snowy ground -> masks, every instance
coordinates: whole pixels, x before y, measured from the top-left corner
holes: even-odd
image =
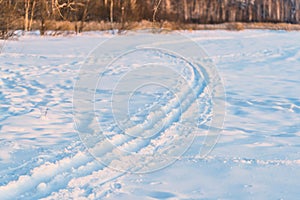
[[[160,170],[145,174],[123,173],[100,164],[90,155],[74,127],[73,112],[73,87],[81,66],[89,52],[97,45],[111,37],[108,33],[86,33],[80,36],[58,37],[41,37],[30,35],[20,37],[18,41],[5,41],[0,57],[0,199],[146,199],[297,199],[300,195],[299,187],[300,167],[300,32],[270,31],[258,31],[252,30],[239,32],[213,31],[181,32],[186,36],[198,43],[205,50],[216,66],[223,82],[226,93],[226,113],[223,131],[215,148],[205,159],[197,157],[201,140],[201,135],[181,158],[172,165]],[[105,114],[106,108],[99,104],[94,108],[100,110],[99,123],[109,124],[111,119]],[[153,140],[160,148],[160,141],[167,142],[173,130],[171,124],[168,131]],[[138,90],[141,98],[152,103],[159,100]],[[116,132],[109,127],[104,132],[111,138]],[[127,142],[127,148],[137,148],[134,143]],[[140,119],[136,115],[134,123],[138,123]],[[169,99],[165,97],[163,105],[167,104]],[[150,148],[147,142],[141,148]],[[183,112],[179,118],[185,118]],[[204,97],[199,95],[199,102]],[[161,88],[156,91],[165,92]],[[100,91],[98,99],[102,99]],[[187,103],[191,108],[193,103]],[[209,112],[205,116],[209,118]]]

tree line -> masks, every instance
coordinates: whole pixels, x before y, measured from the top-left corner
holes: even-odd
[[[32,29],[32,23],[39,20],[41,33],[47,29],[46,24],[47,20],[76,22],[74,29],[79,32],[82,31],[85,22],[90,21],[101,22],[99,21],[123,23],[143,20],[156,21],[162,21],[160,20],[182,23],[192,23],[211,24],[229,22],[272,22],[299,23],[300,15],[300,0],[0,0],[0,23],[1,33],[14,28],[19,24],[26,31]]]

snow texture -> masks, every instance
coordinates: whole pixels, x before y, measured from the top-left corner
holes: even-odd
[[[181,70],[185,63],[176,58],[172,58],[158,52],[150,51],[120,59],[104,73],[102,81],[111,83],[133,66],[133,60],[138,57],[144,61],[160,58],[160,64],[168,65],[183,73],[198,94],[192,95],[182,82],[178,81],[181,97],[159,85],[152,87],[145,86],[136,89],[128,102],[133,102],[135,106],[128,106],[128,112],[133,113],[129,123],[120,124],[132,136],[141,136],[133,139],[127,135],[122,134],[122,130],[112,123],[114,117],[109,109],[110,102],[106,100],[110,94],[112,85],[99,83],[95,93],[95,112],[104,134],[113,145],[107,147],[95,144],[95,152],[105,160],[105,165],[93,157],[80,139],[73,120],[73,91],[80,69],[90,51],[100,43],[112,37],[110,33],[96,32],[86,33],[78,36],[42,37],[30,33],[14,41],[0,41],[3,46],[0,57],[0,199],[297,199],[300,195],[299,187],[300,165],[300,32],[257,30],[247,30],[238,32],[222,31],[183,31],[182,34],[199,44],[206,52],[217,68],[226,92],[226,112],[224,128],[217,144],[209,155],[204,158],[199,157],[199,150],[205,137],[205,131],[210,124],[212,113],[212,103],[200,75],[189,70]],[[171,152],[182,142],[188,141],[189,128],[178,126],[178,122],[194,124],[195,112],[200,113],[200,122],[199,128],[204,130],[197,133],[190,148],[170,166],[150,173],[136,174],[113,169],[120,165],[132,167],[132,163],[126,163],[126,153],[124,160],[115,160],[113,156],[117,155],[117,151],[136,153],[140,152],[151,154]],[[83,126],[87,132],[90,126]],[[134,73],[127,76],[133,79]],[[149,162],[145,158],[144,165]]]

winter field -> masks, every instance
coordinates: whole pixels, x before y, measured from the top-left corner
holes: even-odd
[[[299,199],[300,192],[300,32],[257,30],[247,30],[239,32],[219,31],[183,31],[176,33],[149,34],[130,32],[116,38],[109,32],[90,32],[75,36],[40,37],[34,33],[27,34],[11,41],[1,41],[0,68],[0,199],[179,199]],[[133,49],[134,44],[142,49]]]

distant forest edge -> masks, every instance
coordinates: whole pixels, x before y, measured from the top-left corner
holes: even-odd
[[[300,24],[300,0],[0,0],[0,29],[2,37],[11,30],[22,29],[26,31],[35,29],[39,29],[42,35],[47,30],[72,30],[76,32],[95,29],[109,29],[115,27],[122,29],[128,29],[132,28],[132,24],[143,21],[151,22],[155,22],[161,26],[166,22],[171,26],[175,26],[175,28],[186,27],[185,24],[189,24],[190,27],[219,27],[217,26],[202,26],[208,24],[218,24],[227,23],[231,24],[236,22],[245,23],[281,23]],[[192,24],[200,25],[198,26],[190,26]],[[96,27],[91,28],[92,24]]]

